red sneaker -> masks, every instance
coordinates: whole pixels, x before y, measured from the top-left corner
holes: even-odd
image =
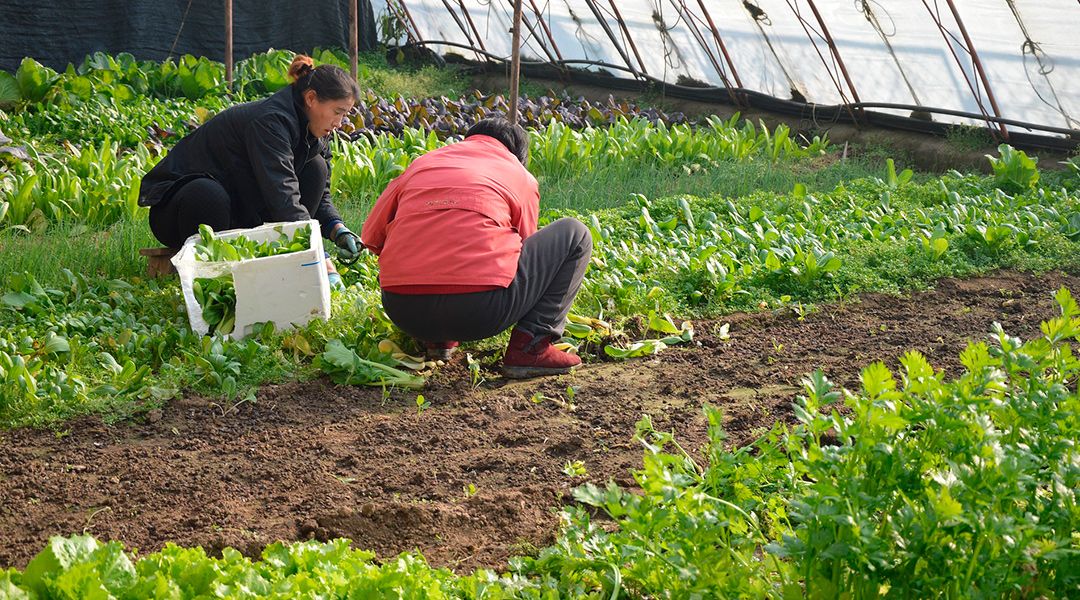
[[[569,373],[573,368],[581,364],[581,360],[578,356],[557,350],[552,346],[550,335],[535,340],[531,334],[515,328],[512,332],[508,346],[504,355],[502,372],[505,377],[517,379]]]
[[[444,342],[424,342],[425,352],[425,358],[428,360],[441,360],[446,361],[450,359],[455,349],[459,346],[459,342],[455,341],[448,341]]]

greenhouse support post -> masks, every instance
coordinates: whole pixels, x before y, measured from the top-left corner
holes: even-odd
[[[475,44],[472,36],[469,30],[457,14],[453,7],[448,0],[442,0],[443,5],[453,18],[459,29],[464,35],[467,42],[471,45]],[[474,52],[479,63],[485,60],[484,56],[479,52]]]
[[[672,4],[679,14],[681,19],[685,20],[692,36],[696,39],[719,77],[722,81],[725,89],[734,106],[740,106],[739,98],[735,94],[732,83],[714,52],[709,46],[707,41],[694,22],[695,18],[700,22],[683,0],[672,0]]]
[[[517,124],[519,115],[518,105],[519,97],[520,62],[520,33],[522,17],[522,0],[514,0],[514,11],[512,31],[512,49],[510,83],[510,94],[509,119],[512,124]]]
[[[233,50],[233,5],[232,0],[225,0],[224,7],[225,31],[225,47],[224,52],[225,72],[227,89],[232,90],[234,77]]]
[[[586,3],[612,43],[624,62],[629,68],[630,72],[638,79],[643,79],[642,74],[634,67],[630,58],[626,51],[619,43],[617,38],[599,9],[593,0],[586,0]]]
[[[942,22],[940,13],[936,12],[937,2],[933,9],[926,0],[921,0],[943,38],[946,46],[956,62],[977,106],[982,114],[989,130],[993,133],[992,121],[986,109],[981,96],[968,74],[950,39],[960,43],[951,32],[947,30]],[[971,57],[975,68],[982,77],[981,62],[977,56],[958,13],[950,0],[949,4],[957,24],[961,31],[966,43],[964,49]],[[987,94],[991,101],[991,106],[996,118],[1001,118],[992,91],[989,87],[986,79],[982,78]],[[1008,141],[1009,136],[1007,128],[999,120],[997,123],[1003,140]]]
[[[464,3],[464,0],[459,0],[459,4],[467,22],[472,30],[480,50],[485,54],[487,50],[483,43],[483,39],[478,30],[469,12]]]
[[[358,80],[358,0],[349,0],[350,20],[349,40],[350,50],[350,59],[351,75],[354,80]]]

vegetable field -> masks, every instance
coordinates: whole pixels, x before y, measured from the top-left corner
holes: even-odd
[[[225,95],[220,64],[190,57],[160,65],[98,54],[60,74],[29,60],[15,74],[0,73],[0,444],[0,597],[451,597],[482,598],[747,597],[1071,597],[1080,594],[1080,485],[1078,368],[1070,344],[1080,336],[1080,309],[1069,290],[1080,292],[1080,162],[1049,165],[1005,144],[988,152],[989,174],[912,172],[892,158],[850,161],[821,134],[714,116],[693,117],[613,99],[597,103],[556,94],[528,99],[522,107],[532,138],[529,167],[541,183],[543,223],[570,214],[590,225],[595,253],[562,343],[586,358],[580,373],[548,380],[508,382],[496,375],[502,338],[468,345],[447,365],[426,364],[381,310],[373,256],[341,269],[347,289],[333,294],[333,319],[286,332],[269,324],[243,341],[231,341],[231,288],[214,279],[200,280],[197,293],[216,335],[192,334],[176,279],[146,280],[134,250],[153,244],[136,198],[139,177],[184,133],[233,102],[262,97],[283,85],[290,53],[274,52],[240,63],[234,96]],[[389,93],[393,72],[376,61],[361,73],[369,90],[333,143],[332,190],[347,222],[359,223],[381,189],[421,153],[453,141],[474,121],[505,107],[501,96],[432,88],[411,96]],[[205,260],[289,252],[305,240],[222,243],[204,232],[198,255]],[[726,172],[756,181],[752,191],[724,182]],[[325,50],[316,59],[341,62],[342,56]]]

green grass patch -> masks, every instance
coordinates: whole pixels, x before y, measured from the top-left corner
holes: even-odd
[[[135,221],[122,220],[102,230],[93,230],[78,223],[54,225],[40,232],[30,233],[20,230],[0,231],[0,280],[6,280],[11,274],[27,272],[43,284],[57,285],[67,281],[62,271],[68,269],[92,278],[109,279],[143,277],[146,272],[146,261],[138,253],[139,249],[160,246],[151,232],[142,210],[142,219]]]

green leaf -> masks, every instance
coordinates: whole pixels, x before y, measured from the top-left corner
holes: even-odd
[[[68,340],[64,337],[57,335],[54,331],[49,331],[46,335],[44,350],[46,353],[55,354],[70,352],[70,346]]]
[[[605,346],[604,350],[607,355],[613,358],[622,359],[651,356],[656,354],[668,346],[660,340],[642,340],[631,344],[626,348],[619,348],[609,345]]]
[[[871,398],[876,398],[896,388],[896,383],[891,373],[883,362],[877,361],[864,368],[861,373],[861,380],[864,392]]]
[[[0,108],[6,109],[11,107],[23,99],[20,92],[18,82],[15,76],[5,71],[0,70]]]
[[[15,75],[22,98],[32,103],[41,101],[58,77],[56,72],[28,57],[23,59]]]
[[[0,598],[7,600],[30,600],[30,595],[25,591],[17,586],[13,578],[17,580],[18,574],[13,568],[12,570],[0,570]]]
[[[777,256],[776,253],[771,250],[769,250],[765,260],[765,267],[771,271],[776,271],[781,269],[783,265],[780,260]]]
[[[656,331],[669,334],[678,334],[682,332],[674,323],[669,315],[660,316],[652,314],[649,321],[649,328]]]
[[[869,421],[872,425],[880,427],[890,432],[895,432],[900,430],[907,426],[908,421],[899,415],[894,413],[883,410],[875,409],[869,414]]]
[[[1080,310],[1070,291],[1063,286],[1055,294],[1055,299],[1061,310],[1061,315],[1066,318],[1071,318],[1080,315]]]
[[[963,507],[959,502],[952,498],[948,487],[942,487],[940,493],[935,493],[934,490],[928,488],[926,491],[927,496],[938,520],[942,522],[947,522],[957,518],[963,513]]]
[[[16,309],[21,309],[36,302],[35,296],[22,292],[9,292],[0,299],[3,303]]]
[[[43,597],[48,597],[46,583],[74,565],[89,560],[98,546],[98,542],[90,535],[76,536],[68,538],[57,536],[50,538],[48,545],[30,561],[23,574],[23,586]]]

